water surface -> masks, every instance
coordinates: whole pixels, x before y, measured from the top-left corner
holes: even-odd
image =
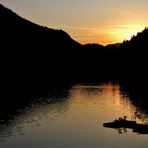
[[[130,147],[139,148],[147,148],[148,144],[148,135],[145,135],[134,133],[129,129],[119,129],[119,130],[104,128],[103,125],[104,122],[112,121],[114,119],[121,116],[127,116],[130,120],[136,111],[137,113],[137,109],[132,103],[128,97],[128,94],[121,92],[119,84],[115,84],[107,83],[109,84],[91,85],[76,85],[69,89],[61,89],[62,94],[58,91],[54,90],[54,94],[49,91],[48,97],[42,98],[38,98],[19,110],[18,109],[18,114],[15,115],[6,122],[0,124],[0,147],[5,148],[13,148],[11,147],[20,148],[50,148],[108,148],[106,147],[114,148],[132,148]],[[137,119],[137,122],[142,122],[142,120]]]

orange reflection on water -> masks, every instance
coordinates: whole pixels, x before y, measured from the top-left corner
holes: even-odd
[[[138,137],[131,130],[123,131],[128,133],[124,136],[120,137],[115,131],[114,129],[107,129],[103,127],[103,123],[106,122],[111,121],[121,116],[128,116],[129,118],[133,115],[136,110],[135,106],[131,103],[127,95],[122,95],[119,84],[110,84],[90,85],[77,85],[72,87],[68,94],[63,97],[66,97],[59,100],[53,96],[53,100],[47,98],[45,102],[43,101],[37,104],[33,103],[31,107],[26,108],[24,113],[16,117],[13,122],[1,128],[1,134],[0,139],[4,138],[8,141],[5,143],[0,143],[1,147],[16,147],[15,143],[17,141],[21,142],[21,146],[29,147],[31,142],[35,147],[44,147],[46,143],[49,147],[80,147],[81,144],[84,148],[97,147],[105,148],[108,147],[117,147],[124,148],[126,144],[128,148],[129,147],[134,147],[139,148],[143,142],[143,148],[147,148],[147,137],[142,136]],[[122,133],[120,130],[117,132]],[[30,143],[28,142],[25,141],[30,141]]]
[[[76,107],[80,110],[78,111],[81,112],[81,110],[85,110],[87,112],[95,111],[95,113],[91,115],[94,116],[96,118],[102,118],[102,120],[112,120],[121,116],[128,116],[129,119],[131,119],[134,114],[136,110],[135,106],[131,103],[128,97],[128,94],[127,96],[123,96],[120,90],[120,85],[118,84],[114,84],[110,83],[108,84],[104,84],[97,86],[96,86],[88,85],[90,86],[78,85],[72,88],[72,95],[70,101],[71,107]]]

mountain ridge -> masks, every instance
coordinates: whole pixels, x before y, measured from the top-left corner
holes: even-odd
[[[53,42],[55,40],[51,38],[55,38],[58,40],[58,38],[60,38],[65,46],[64,39],[70,42],[71,42],[71,44],[79,45],[81,44],[77,42],[71,38],[69,34],[62,30],[57,30],[53,29],[43,26],[39,25],[28,20],[24,18],[23,18],[11,10],[5,7],[1,4],[0,5],[0,12],[1,26],[1,33],[3,32],[2,28],[7,28],[7,30],[5,30],[5,33],[9,33],[9,36],[11,33],[15,33],[15,37],[17,37],[16,34],[23,33],[27,35],[27,32],[31,34],[32,33],[37,33],[35,32],[42,34],[40,33],[44,33],[46,36],[48,33],[49,40],[50,38]],[[53,37],[50,37],[49,32],[52,36]],[[53,35],[55,34],[56,36]],[[6,34],[2,34],[4,35]]]

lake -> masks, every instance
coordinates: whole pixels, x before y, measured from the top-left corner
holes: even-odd
[[[78,84],[73,86],[69,88],[53,89],[49,91],[47,97],[41,97],[34,99],[27,104],[22,107],[16,109],[15,114],[12,114],[6,122],[1,121],[0,126],[0,147],[3,148],[109,148],[132,148],[130,147],[139,148],[148,148],[148,135],[146,135],[135,133],[130,129],[111,129],[103,127],[103,123],[106,122],[112,121],[118,117],[127,116],[130,120],[137,111],[137,107],[133,105],[127,94],[125,92],[121,92],[120,85],[111,83],[103,83],[98,85],[84,85]],[[141,122],[143,121],[137,118],[137,122]]]

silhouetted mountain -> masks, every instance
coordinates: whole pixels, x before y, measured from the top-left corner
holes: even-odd
[[[137,35],[132,37],[130,41],[124,41],[121,47],[122,50],[123,48],[125,52],[126,51],[130,49],[130,52],[136,52],[143,53],[146,49],[147,47],[148,49],[148,29],[147,27],[141,32],[137,33]]]
[[[125,41],[121,44],[120,48],[120,52],[119,52],[121,67],[126,67],[124,68],[128,70],[128,73],[125,75],[131,79],[135,78],[136,76],[136,79],[142,81],[140,80],[145,80],[147,77],[147,59],[148,41],[148,29],[146,28],[141,32],[140,32],[135,36],[132,37],[130,41]]]
[[[115,44],[110,44],[106,45],[106,49],[107,48],[111,50],[118,50],[120,47],[121,43],[113,43]]]
[[[19,41],[25,45],[26,45],[27,41],[32,44],[34,43],[35,44],[34,46],[40,45],[42,47],[47,47],[43,44],[47,44],[48,42],[48,46],[59,47],[73,48],[79,46],[80,44],[72,39],[71,38],[67,33],[61,30],[56,30],[41,26],[31,22],[23,18],[22,18],[15,13],[9,9],[5,8],[4,6],[0,5],[0,18],[1,22],[0,31],[4,38],[3,41],[5,38],[8,42],[9,39],[13,41],[14,37],[18,39],[18,41]],[[26,40],[23,40],[24,39]]]
[[[52,80],[63,75],[62,72],[64,72],[63,67],[71,58],[74,51],[77,52],[81,45],[77,42],[72,39],[67,33],[61,30],[56,30],[41,26],[31,22],[17,15],[17,14],[1,5],[0,6],[0,35],[1,33],[0,41],[1,45],[0,46],[1,50],[2,62],[1,61],[2,67],[2,75],[1,79],[4,80],[4,83],[7,87],[11,85],[12,86],[16,85],[21,86],[29,86],[33,85],[35,86],[44,84],[49,83],[48,79]]]

